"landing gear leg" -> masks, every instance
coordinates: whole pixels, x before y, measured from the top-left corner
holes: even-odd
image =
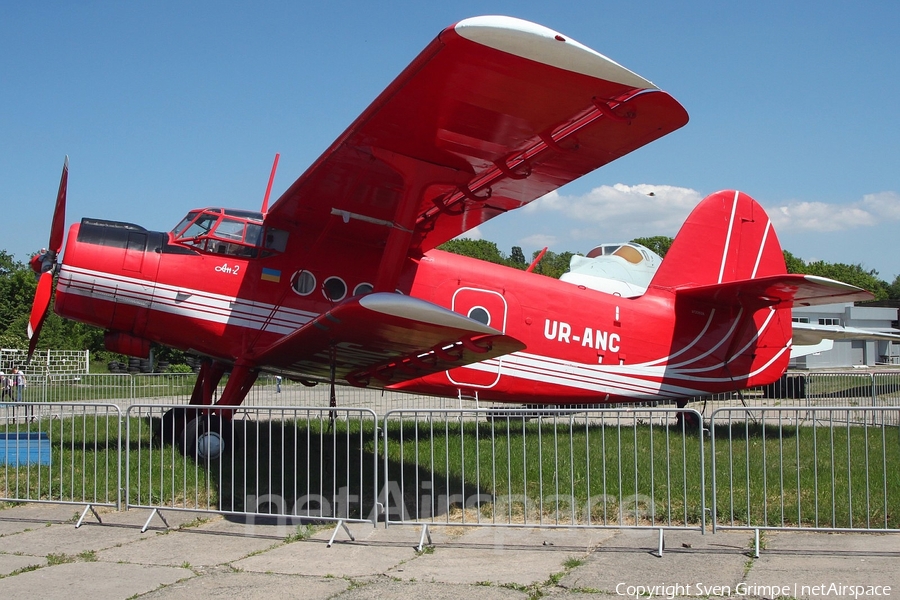
[[[227,367],[223,363],[209,359],[203,359],[188,406],[174,408],[167,411],[162,418],[161,440],[165,443],[174,443],[181,447],[185,447],[185,426],[200,414],[199,407],[212,405],[214,393]]]
[[[217,460],[225,452],[236,447],[236,439],[232,422],[234,410],[214,410],[199,414],[186,425],[183,453],[189,456],[193,455],[202,460]],[[258,376],[258,371],[239,361],[234,366],[220,398],[214,406],[225,407],[240,406]]]
[[[246,364],[239,362],[234,365],[232,372],[218,402],[213,405],[213,395],[225,371],[225,365],[217,361],[206,360],[203,364],[188,407],[173,409],[167,412],[163,418],[164,429],[174,433],[174,440],[185,456],[193,456],[203,460],[216,460],[226,451],[236,446],[236,441],[232,424],[233,410],[216,410],[216,406],[225,407],[240,406],[258,376],[258,371]]]
[[[692,411],[683,410],[676,413],[676,425],[678,429],[685,429],[694,430],[700,428],[702,424],[696,412]],[[684,409],[688,402],[687,398],[682,400],[677,400],[676,404],[679,409]]]

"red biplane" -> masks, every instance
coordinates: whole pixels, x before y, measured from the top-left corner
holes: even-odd
[[[41,275],[30,325],[32,351],[51,297],[53,275],[58,276],[54,308],[59,315],[103,328],[108,350],[146,357],[153,342],[205,356],[190,403],[208,407],[239,405],[262,370],[308,383],[325,382],[503,402],[562,404],[668,399],[682,404],[691,397],[770,383],[782,376],[791,353],[791,305],[868,299],[866,291],[834,281],[786,273],[781,247],[766,213],[752,198],[735,191],[718,192],[703,200],[686,221],[666,257],[643,282],[623,287],[615,283],[655,258],[636,244],[601,248],[580,260],[575,278],[560,280],[438,251],[435,247],[501,214],[520,207],[605,164],[687,124],[688,114],[676,100],[653,84],[602,55],[545,27],[509,17],[470,18],[444,30],[269,208],[267,195],[260,212],[209,207],[193,210],[169,232],[156,232],[134,224],[87,218],[71,227],[61,263],[67,172],[64,168],[48,251],[31,262]],[[216,404],[212,394],[227,369],[231,374]]]

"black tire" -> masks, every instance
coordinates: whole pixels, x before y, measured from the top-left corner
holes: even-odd
[[[186,423],[193,419],[196,415],[196,409],[187,407],[178,407],[169,409],[162,415],[159,433],[159,437],[163,443],[181,445],[184,438],[184,430]]]

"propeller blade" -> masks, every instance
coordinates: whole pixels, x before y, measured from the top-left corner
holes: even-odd
[[[64,237],[65,221],[65,214],[67,190],[68,168],[68,156],[66,156],[60,182],[56,204],[54,212],[48,249],[56,255],[61,251]]]
[[[30,361],[36,347],[38,340],[40,331],[47,314],[51,298],[53,279],[53,274],[50,272],[43,272],[40,277],[35,294],[28,326],[29,349],[26,361]]]

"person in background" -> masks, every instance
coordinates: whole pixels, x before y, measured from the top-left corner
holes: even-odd
[[[12,381],[13,399],[16,402],[23,402],[27,385],[27,380],[23,371],[15,367],[10,377],[14,380]],[[32,407],[26,407],[25,415],[26,419],[30,417],[30,421],[34,421],[33,411]]]
[[[11,382],[4,372],[0,371],[0,401],[2,401],[4,397],[8,397],[11,399],[12,395],[10,390]]]
[[[18,402],[22,402],[24,398],[24,393],[27,386],[27,381],[23,372],[17,368],[14,368],[11,377],[13,378],[12,385],[14,392],[14,401]]]

